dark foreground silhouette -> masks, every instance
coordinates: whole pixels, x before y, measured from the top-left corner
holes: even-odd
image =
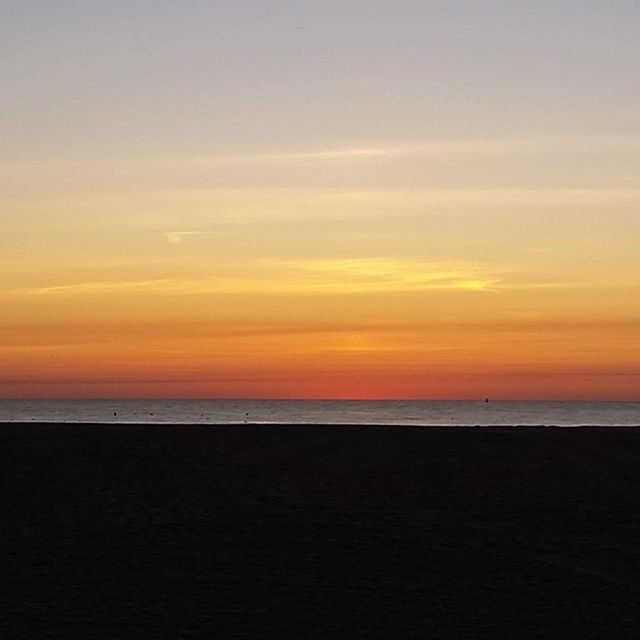
[[[9,639],[304,638],[608,638],[640,638],[640,429],[619,429],[296,427],[233,426],[227,427],[78,425],[0,425],[0,467],[3,479],[0,510],[3,551],[0,561],[3,589],[0,598],[0,637]]]

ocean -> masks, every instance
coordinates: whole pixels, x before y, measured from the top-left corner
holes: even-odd
[[[590,426],[640,426],[640,402],[546,402],[420,401],[246,400],[102,400],[0,400],[0,422],[117,423],[154,424],[322,424],[449,426],[557,426],[561,427]]]

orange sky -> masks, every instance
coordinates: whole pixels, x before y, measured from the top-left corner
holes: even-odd
[[[373,3],[386,18],[354,10],[358,2],[322,10],[285,2],[277,15],[254,17],[261,3],[197,3],[180,17],[155,4],[126,16],[101,3],[43,8],[15,2],[0,32],[18,63],[11,66],[0,170],[0,398],[79,397],[345,398],[640,399],[640,157],[636,74],[639,49],[622,8],[594,12],[544,7],[531,16],[508,3],[495,15],[461,0],[436,9],[429,3],[401,2],[389,16],[385,3]]]

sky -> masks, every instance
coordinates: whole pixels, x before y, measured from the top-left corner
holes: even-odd
[[[0,398],[447,398],[640,400],[640,5],[637,1],[311,0],[155,1],[5,0],[0,13]]]

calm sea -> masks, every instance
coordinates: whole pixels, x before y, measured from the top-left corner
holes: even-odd
[[[640,426],[640,402],[498,402],[458,401],[343,401],[249,400],[43,400],[34,401],[10,400],[0,402],[0,422],[56,422],[206,424],[278,423],[291,424],[357,424],[450,426],[537,425],[570,427],[583,425],[606,426]]]

